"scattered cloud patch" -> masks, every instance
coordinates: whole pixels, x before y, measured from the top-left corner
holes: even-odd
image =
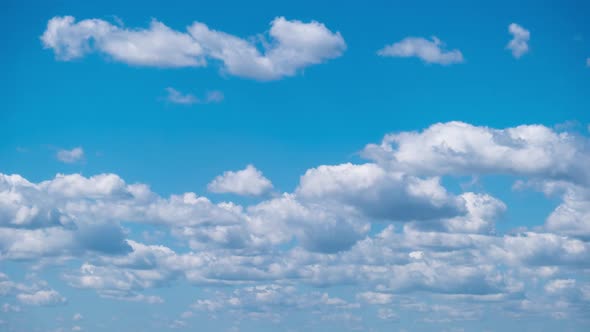
[[[195,95],[188,93],[189,94],[184,94],[173,88],[169,87],[166,90],[168,94],[167,97],[167,101],[168,101],[175,104],[182,104],[189,105],[198,103],[199,101]]]
[[[187,105],[200,104],[218,103],[224,100],[224,94],[220,91],[208,91],[205,96],[205,97],[201,99],[190,93],[185,94],[173,88],[169,87],[165,89],[168,94],[166,100],[171,103]]]
[[[17,299],[22,303],[27,305],[38,306],[43,306],[58,305],[66,303],[66,299],[62,296],[55,290],[40,290],[33,293],[25,293],[17,295]]]
[[[450,50],[444,50],[444,43],[436,37],[432,37],[432,40],[418,37],[408,37],[398,42],[387,46],[377,52],[378,56],[389,57],[416,57],[427,63],[432,63],[446,65],[461,63],[464,61],[462,53],[458,49]]]
[[[508,49],[512,52],[513,56],[518,59],[529,51],[529,45],[528,45],[530,38],[530,31],[515,23],[511,23],[508,28],[509,33],[514,37],[509,41],[506,47]]]
[[[56,155],[56,156],[59,161],[66,163],[74,163],[79,161],[83,159],[84,157],[84,150],[80,147],[76,147],[70,150],[64,149],[59,149]]]

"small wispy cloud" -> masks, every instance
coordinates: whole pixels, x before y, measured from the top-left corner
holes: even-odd
[[[529,47],[528,43],[530,39],[530,31],[515,23],[511,23],[508,28],[509,32],[513,37],[509,42],[505,48],[510,49],[514,57],[518,59],[523,55],[529,51]]]
[[[444,48],[445,44],[436,37],[432,37],[432,40],[416,37],[408,37],[398,42],[387,46],[377,52],[378,56],[391,57],[417,57],[427,63],[434,63],[443,65],[447,65],[457,63],[462,63],[464,60],[462,53],[457,49],[451,50],[445,50]]]
[[[590,67],[590,58],[589,56],[586,60],[586,66],[589,67]]]
[[[224,100],[224,94],[220,91],[208,91],[204,98],[199,98],[193,94],[189,93],[183,93],[169,86],[166,90],[168,94],[166,100],[171,103],[187,105],[200,104],[218,103]]]
[[[81,160],[84,156],[84,150],[80,147],[76,147],[70,150],[64,149],[59,149],[56,155],[56,156],[59,161],[66,163],[73,163]]]

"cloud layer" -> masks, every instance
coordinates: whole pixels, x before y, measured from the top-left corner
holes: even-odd
[[[294,314],[312,315],[322,322],[347,322],[348,327],[367,328],[364,317],[391,322],[406,314],[419,314],[425,324],[482,319],[490,315],[512,318],[551,315],[556,319],[583,320],[590,302],[590,286],[584,272],[590,267],[590,195],[587,190],[589,176],[585,161],[590,157],[588,138],[538,125],[527,125],[498,129],[451,122],[435,124],[421,131],[388,133],[379,144],[368,144],[362,153],[366,162],[318,166],[305,171],[294,191],[259,198],[256,202],[244,206],[233,202],[215,202],[191,192],[162,197],[143,184],[130,184],[114,173],[85,177],[79,174],[61,175],[35,184],[18,175],[0,175],[0,261],[35,261],[36,268],[67,262],[59,276],[69,287],[94,290],[101,298],[157,305],[172,299],[152,292],[179,284],[195,285],[205,289],[170,326],[190,326],[191,317],[203,316],[279,322]],[[554,210],[534,227],[522,228],[506,233],[497,232],[496,223],[510,205],[482,190],[457,192],[445,186],[446,176],[511,176],[515,190],[533,190],[561,199]],[[36,280],[28,284],[11,281],[7,275],[0,275],[0,295],[10,299],[6,311],[18,306],[66,304],[68,300],[44,282]],[[213,180],[208,188],[216,192],[255,196],[268,192],[274,186],[251,164],[242,170],[225,172]],[[159,228],[180,247],[149,242],[139,234],[127,229],[129,225]],[[347,296],[336,295],[341,288],[350,290]]]

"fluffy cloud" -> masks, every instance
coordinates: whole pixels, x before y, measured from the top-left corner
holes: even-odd
[[[558,182],[550,181],[543,184],[543,191],[548,194],[561,193],[562,198],[562,202],[548,217],[546,223],[547,230],[560,234],[564,234],[575,237],[579,237],[590,238],[590,190],[585,186],[574,185],[562,182]]]
[[[256,196],[264,194],[273,188],[271,181],[264,177],[262,173],[252,165],[248,165],[245,169],[237,171],[227,171],[213,179],[208,185],[208,190],[215,193],[232,193],[240,195],[249,195]]]
[[[48,21],[47,27],[41,38],[45,47],[53,49],[57,58],[66,61],[81,57],[92,52],[100,52],[108,55],[115,60],[135,65],[169,67],[200,66],[206,65],[202,48],[189,34],[175,31],[160,22],[153,20],[148,29],[129,29],[117,26],[100,19],[88,19],[76,22],[74,17],[65,16],[63,17],[55,17]]]
[[[435,37],[432,37],[432,41],[423,38],[415,37],[408,37],[398,42],[387,46],[377,52],[378,55],[386,57],[416,57],[427,63],[434,63],[444,65],[448,65],[457,63],[461,63],[464,61],[462,53],[458,49],[450,50],[444,50],[444,43]]]
[[[65,163],[73,163],[81,160],[84,156],[84,151],[81,147],[77,147],[70,150],[62,149],[58,150],[57,154],[56,155],[57,159]]]
[[[188,27],[186,32],[176,31],[153,19],[148,29],[132,29],[114,25],[101,19],[88,19],[77,22],[70,16],[51,18],[41,39],[45,47],[53,49],[58,59],[66,61],[81,57],[92,52],[104,53],[117,61],[125,62],[132,65],[166,67],[207,66],[207,59],[219,60],[223,65],[223,71],[233,75],[260,80],[273,80],[295,75],[299,71],[311,65],[318,64],[342,55],[347,46],[339,32],[331,32],[324,24],[314,21],[307,23],[295,20],[290,21],[281,16],[273,19],[268,35],[271,40],[262,42],[263,53],[260,49],[259,44],[230,34],[210,29],[207,25],[197,22]]]
[[[379,145],[369,143],[363,151],[364,156],[388,167],[415,174],[438,175],[452,174],[461,175],[505,174],[552,179],[568,180],[586,184],[590,182],[590,170],[583,166],[590,163],[590,154],[588,140],[568,132],[557,132],[550,128],[540,125],[525,125],[503,129],[480,127],[460,122],[437,123],[420,132],[405,132],[386,135]]]
[[[308,250],[319,252],[336,252],[348,249],[369,231],[369,223],[363,219],[361,215],[352,208],[346,206],[329,204],[329,202],[313,202],[301,203],[293,194],[285,194],[281,197],[269,200],[248,208],[249,218],[252,230],[260,238],[263,234],[269,240],[275,243],[285,243],[296,237],[302,246]]]
[[[410,220],[414,219],[423,220],[460,215],[464,209],[464,202],[460,199],[451,195],[440,184],[438,178],[423,179],[411,176],[401,172],[389,172],[378,165],[370,163],[358,165],[348,164],[332,166],[323,166],[307,170],[300,180],[300,184],[296,194],[306,200],[316,201],[335,202],[357,207],[366,214],[374,218],[392,220]]]
[[[506,48],[510,50],[515,58],[519,58],[529,51],[529,47],[528,43],[530,39],[530,31],[515,23],[511,23],[508,28],[509,33],[514,37],[508,42]]]

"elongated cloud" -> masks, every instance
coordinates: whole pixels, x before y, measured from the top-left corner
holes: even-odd
[[[432,40],[416,37],[408,37],[398,42],[387,46],[377,52],[378,55],[385,57],[416,57],[427,63],[432,63],[444,65],[448,65],[457,63],[461,63],[464,61],[462,53],[458,49],[450,50],[444,50],[444,43],[434,36]]]
[[[167,101],[174,104],[188,105],[201,104],[218,103],[223,101],[224,97],[223,93],[219,91],[208,91],[204,98],[200,98],[190,93],[183,93],[173,88],[169,87],[165,89],[168,94],[166,98]]]
[[[176,31],[153,19],[148,29],[132,29],[115,25],[100,19],[87,19],[77,22],[72,16],[52,17],[41,37],[44,47],[53,49],[58,60],[67,61],[82,57],[87,54],[95,52],[107,55],[114,60],[138,66],[173,67],[201,67],[207,65],[208,60],[219,60],[222,64],[222,70],[232,75],[260,80],[274,80],[293,75],[304,68],[341,56],[347,45],[339,32],[332,32],[324,24],[314,21],[307,23],[278,17],[272,21],[268,37],[271,39],[261,44],[220,31],[213,30],[203,23],[196,22],[189,26],[186,31]]]

